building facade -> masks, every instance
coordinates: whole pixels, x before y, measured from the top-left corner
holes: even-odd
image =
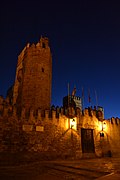
[[[56,158],[65,158],[63,159],[71,158],[77,159],[86,157],[91,158],[91,157],[116,156],[120,156],[120,119],[118,118],[104,119],[104,112],[102,107],[93,108],[89,107],[82,110],[81,99],[82,98],[74,96],[67,97],[67,96],[63,98],[63,107],[51,107],[51,96],[52,74],[52,60],[51,53],[47,38],[41,38],[39,42],[36,45],[32,44],[31,46],[28,44],[21,53],[18,58],[18,62],[16,70],[16,74],[14,86],[10,89],[5,100],[1,95],[0,98],[0,152],[22,152],[26,151],[31,152],[39,152],[43,158],[47,158],[51,159]]]

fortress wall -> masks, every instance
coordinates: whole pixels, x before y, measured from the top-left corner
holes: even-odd
[[[35,151],[39,152],[44,153],[45,157],[49,158],[53,158],[60,157],[65,158],[72,157],[74,154],[74,158],[80,158],[80,152],[79,154],[80,144],[80,138],[77,132],[73,131],[72,133],[69,127],[68,117],[67,119],[66,116],[61,113],[59,113],[59,119],[57,116],[58,111],[56,110],[50,110],[52,111],[46,110],[43,117],[39,108],[37,115],[35,114],[33,109],[30,110],[30,113],[28,118],[26,118],[26,115],[25,108],[22,109],[22,113],[20,118],[17,117],[16,112],[16,108],[14,107],[11,115],[10,116],[6,108],[3,114],[0,118],[0,140],[1,142],[0,147],[0,151],[3,152],[7,151],[11,152],[22,151]],[[62,112],[61,108],[60,111]]]
[[[120,156],[120,119],[112,117],[111,119],[106,121],[107,126],[106,128],[106,132],[109,140],[111,152],[112,152],[113,156]]]
[[[104,133],[104,137],[100,137],[101,127],[101,122],[96,117],[94,111],[91,111],[91,115],[89,115],[89,111],[86,109],[84,112],[84,116],[80,114],[76,116],[77,128],[76,130],[71,130],[69,120],[64,114],[63,108],[56,108],[49,110],[44,110],[44,114],[40,108],[37,112],[30,108],[29,116],[26,112],[25,108],[22,109],[21,117],[18,118],[16,111],[16,107],[14,105],[13,107],[9,106],[5,106],[1,112],[0,117],[0,152],[7,151],[11,152],[20,151],[35,151],[45,153],[48,158],[57,157],[61,157],[65,158],[72,157],[74,153],[74,158],[82,158],[81,135],[81,128],[89,129],[93,129],[95,150],[95,154],[100,157],[104,155],[105,156],[109,156],[111,151],[112,156],[116,156],[120,155],[119,149],[120,147],[120,119],[116,118],[112,118],[109,120],[105,120],[106,127],[103,131]]]

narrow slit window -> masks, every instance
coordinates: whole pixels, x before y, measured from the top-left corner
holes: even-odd
[[[44,68],[42,68],[42,72],[44,72]]]
[[[45,48],[45,43],[43,41],[42,45],[42,48]]]

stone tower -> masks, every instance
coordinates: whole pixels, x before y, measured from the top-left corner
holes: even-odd
[[[48,109],[50,109],[51,101],[51,96],[52,76],[52,61],[51,50],[50,50],[48,38],[43,38],[41,37],[39,42],[36,45],[34,44],[31,45],[29,44],[26,46],[18,57],[18,61],[17,65],[15,82],[14,86],[13,95],[13,102],[17,107],[19,113],[24,106],[27,112],[28,111],[29,111],[31,107],[32,109],[36,110],[39,108],[43,110]]]

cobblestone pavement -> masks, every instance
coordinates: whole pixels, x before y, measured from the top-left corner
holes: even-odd
[[[96,159],[85,159],[69,161],[42,161],[24,165],[10,166],[1,166],[0,169],[0,180],[34,180],[58,180],[62,179],[75,180],[90,180],[94,179],[101,180],[115,180],[120,179],[120,158],[98,158]]]

